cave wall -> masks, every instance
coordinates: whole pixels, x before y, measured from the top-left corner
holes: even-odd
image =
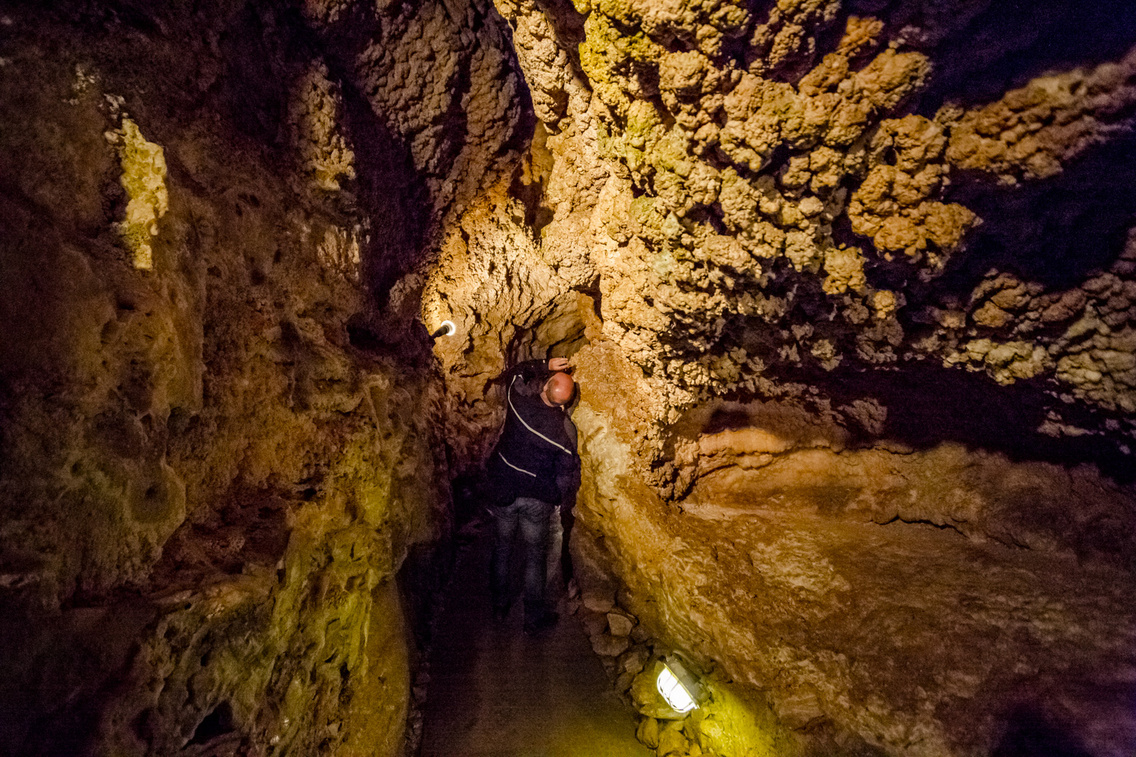
[[[496,375],[513,360],[548,353],[573,355],[583,388],[577,413],[585,465],[573,540],[581,582],[618,586],[615,598],[664,646],[677,647],[741,688],[781,751],[818,754],[1014,754],[1038,729],[1068,753],[1127,754],[1133,747],[1133,445],[1136,435],[1136,225],[1131,191],[1136,21],[1128,4],[799,0],[781,2],[564,0],[178,2],[73,1],[46,10],[33,3],[0,4],[0,259],[7,288],[0,309],[0,471],[5,692],[0,702],[4,749],[14,754],[399,753],[410,701],[413,650],[395,578],[408,553],[445,529],[447,475],[476,469],[502,419]],[[426,332],[448,317],[459,331],[430,350]]]
[[[500,421],[500,392],[491,379],[511,361],[535,355],[572,354],[582,386],[576,417],[585,464],[573,543],[582,582],[618,586],[617,600],[667,643],[737,683],[776,713],[779,744],[803,754],[971,755],[1029,753],[1127,754],[1136,743],[1133,709],[1133,524],[1136,209],[1131,192],[1136,20],[1128,4],[1035,4],[805,1],[772,3],[501,0],[539,122],[523,163],[448,225],[422,298],[425,320],[453,317],[460,333],[435,349],[445,372],[449,429],[460,466],[476,466]]]
[[[428,548],[448,524],[447,449],[437,432],[441,390],[418,315],[384,307],[398,281],[428,259],[436,230],[510,160],[524,112],[506,27],[486,3],[278,3],[219,0],[205,3],[0,3],[0,269],[6,290],[0,310],[0,617],[6,642],[1,653],[0,754],[403,754],[416,651],[396,577],[410,550]]]

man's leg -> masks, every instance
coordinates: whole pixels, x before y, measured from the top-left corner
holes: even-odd
[[[514,538],[520,518],[519,499],[507,505],[495,509],[495,542],[492,556],[491,575],[491,589],[494,615],[499,618],[505,617],[511,604],[512,592],[511,567],[511,557]]]
[[[574,579],[574,569],[571,559],[570,546],[575,519],[573,502],[574,498],[568,502],[560,505],[561,542],[560,551],[558,556],[560,561],[562,578],[565,588],[572,587]]]
[[[558,616],[546,606],[546,573],[550,515],[550,505],[539,500],[528,498],[520,498],[515,502],[519,509],[520,527],[526,550],[524,584],[525,632],[533,633],[554,624]]]
[[[558,587],[564,584],[565,579],[562,570],[560,557],[563,546],[564,535],[561,524],[560,506],[550,508],[548,516],[550,525],[549,532],[548,547],[546,551],[546,586]]]

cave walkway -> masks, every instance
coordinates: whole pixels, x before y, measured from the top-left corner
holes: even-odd
[[[503,622],[492,619],[488,582],[492,538],[490,526],[483,526],[475,541],[461,550],[435,633],[430,660],[430,681],[425,705],[421,757],[644,757],[655,754],[635,739],[636,717],[615,693],[577,618],[569,614],[566,599],[559,601],[560,624],[538,637],[524,636],[519,601]]]

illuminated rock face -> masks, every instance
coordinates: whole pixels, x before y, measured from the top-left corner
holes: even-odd
[[[726,408],[705,416],[695,437],[705,467],[686,498],[662,500],[636,476],[632,439],[619,423],[628,388],[612,380],[622,358],[591,345],[578,354],[581,382],[590,389],[576,413],[586,461],[575,549],[619,578],[622,602],[665,641],[720,666],[725,677],[762,691],[784,728],[795,729],[805,753],[842,754],[873,746],[895,754],[988,754],[1009,724],[1036,715],[1058,732],[1072,734],[1094,754],[1122,754],[1134,734],[1129,695],[1136,592],[1127,563],[1131,545],[1131,492],[1102,481],[1092,470],[1069,471],[1047,463],[1023,463],[945,443],[925,450],[846,447],[839,427],[827,426],[785,402]],[[781,735],[770,727],[764,738]]]
[[[0,274],[5,290],[0,312],[0,626],[3,630],[0,752],[7,754],[401,754],[414,650],[395,577],[411,549],[435,540],[446,520],[448,471],[435,420],[440,396],[422,326],[412,320],[382,332],[373,315],[393,282],[427,255],[437,224],[503,164],[521,110],[508,85],[519,86],[500,21],[484,3],[422,3],[379,11],[373,3],[339,3],[342,24],[316,8],[218,2],[170,5],[74,3],[0,12],[4,51],[0,66]],[[472,114],[468,126],[452,122],[464,105]]]
[[[1025,18],[1009,3],[667,0],[499,0],[261,3],[219,0],[154,10],[137,3],[62,3],[49,11],[0,11],[0,271],[0,446],[0,603],[4,635],[0,741],[30,753],[170,754],[212,752],[396,754],[403,742],[413,653],[394,577],[411,549],[435,539],[445,518],[447,476],[477,467],[502,419],[494,377],[512,361],[551,351],[574,356],[583,388],[577,415],[584,465],[574,546],[582,583],[615,587],[635,643],[612,627],[602,646],[632,680],[648,639],[681,649],[733,685],[726,707],[687,733],[645,719],[642,737],[665,753],[693,734],[706,751],[833,755],[980,755],[1023,748],[1030,723],[1094,756],[1133,752],[1136,320],[1133,7],[1128,3],[1035,2]],[[427,331],[449,318],[458,329],[428,352]]]
[[[1136,35],[1131,7],[1116,2],[1087,11],[1048,1],[1025,16],[982,0],[937,7],[908,3],[500,0],[540,123],[515,179],[484,194],[445,231],[438,263],[427,277],[423,313],[459,323],[459,335],[436,350],[445,371],[451,436],[472,465],[490,444],[501,408],[488,379],[520,356],[572,353],[583,386],[576,416],[585,461],[574,547],[587,576],[615,578],[621,602],[654,636],[722,669],[777,714],[770,740],[813,754],[976,755],[1025,748],[1030,723],[1066,746],[1104,756],[1134,749],[1134,520],[1136,206],[1130,193]]]

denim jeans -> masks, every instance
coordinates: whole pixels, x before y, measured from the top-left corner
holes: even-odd
[[[521,497],[496,511],[496,535],[492,563],[492,581],[493,601],[497,607],[507,606],[512,598],[511,581],[515,535],[519,526],[524,552],[524,570],[523,595],[526,606],[543,606],[545,599],[547,553],[551,514],[554,508],[548,503],[532,498]]]

